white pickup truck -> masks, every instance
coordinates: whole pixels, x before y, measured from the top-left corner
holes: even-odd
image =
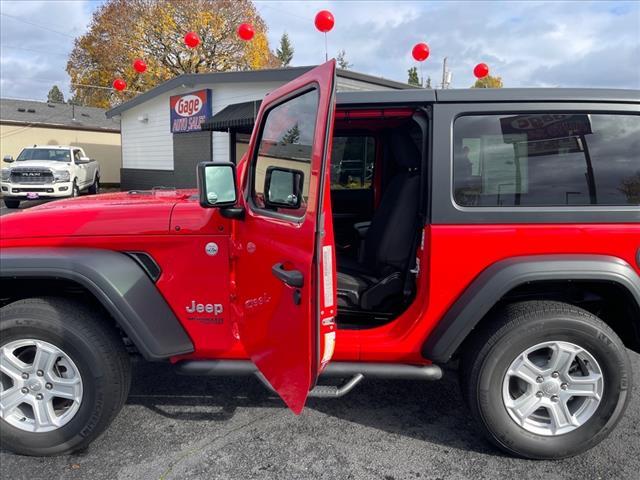
[[[99,193],[100,171],[98,162],[88,157],[82,148],[67,146],[39,146],[24,148],[15,160],[10,156],[5,156],[3,160],[7,163],[16,163],[7,168],[2,168],[0,186],[4,202],[7,208],[18,208],[20,200],[29,200],[78,196],[82,190],[86,190],[92,194]]]

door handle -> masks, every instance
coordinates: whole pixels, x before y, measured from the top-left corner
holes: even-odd
[[[272,272],[274,276],[282,281],[286,284],[292,287],[299,288],[303,287],[304,283],[304,278],[302,272],[295,270],[284,270],[284,263],[277,263],[272,266]]]

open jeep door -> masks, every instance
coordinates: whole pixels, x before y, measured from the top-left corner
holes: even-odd
[[[268,94],[263,101],[257,117],[246,161],[242,200],[245,210],[245,219],[234,223],[233,239],[235,248],[232,270],[232,301],[239,329],[239,337],[249,356],[274,389],[296,414],[303,409],[309,390],[313,388],[319,374],[333,354],[336,333],[335,318],[337,308],[335,254],[330,197],[330,161],[335,101],[335,60],[331,60]]]

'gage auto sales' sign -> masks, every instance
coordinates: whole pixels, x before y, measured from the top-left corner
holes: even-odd
[[[197,91],[183,94],[170,97],[170,107],[171,133],[182,133],[201,130],[201,125],[209,115],[211,116],[211,89],[204,89]]]

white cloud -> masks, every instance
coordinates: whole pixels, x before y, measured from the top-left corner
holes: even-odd
[[[52,85],[57,84],[68,97],[69,89],[69,78],[65,70],[68,55],[73,47],[74,38],[85,32],[91,18],[91,12],[97,3],[88,1],[45,1],[0,1],[0,42],[1,46],[0,65],[1,76],[0,85],[0,96],[5,97],[28,98],[44,100]]]

